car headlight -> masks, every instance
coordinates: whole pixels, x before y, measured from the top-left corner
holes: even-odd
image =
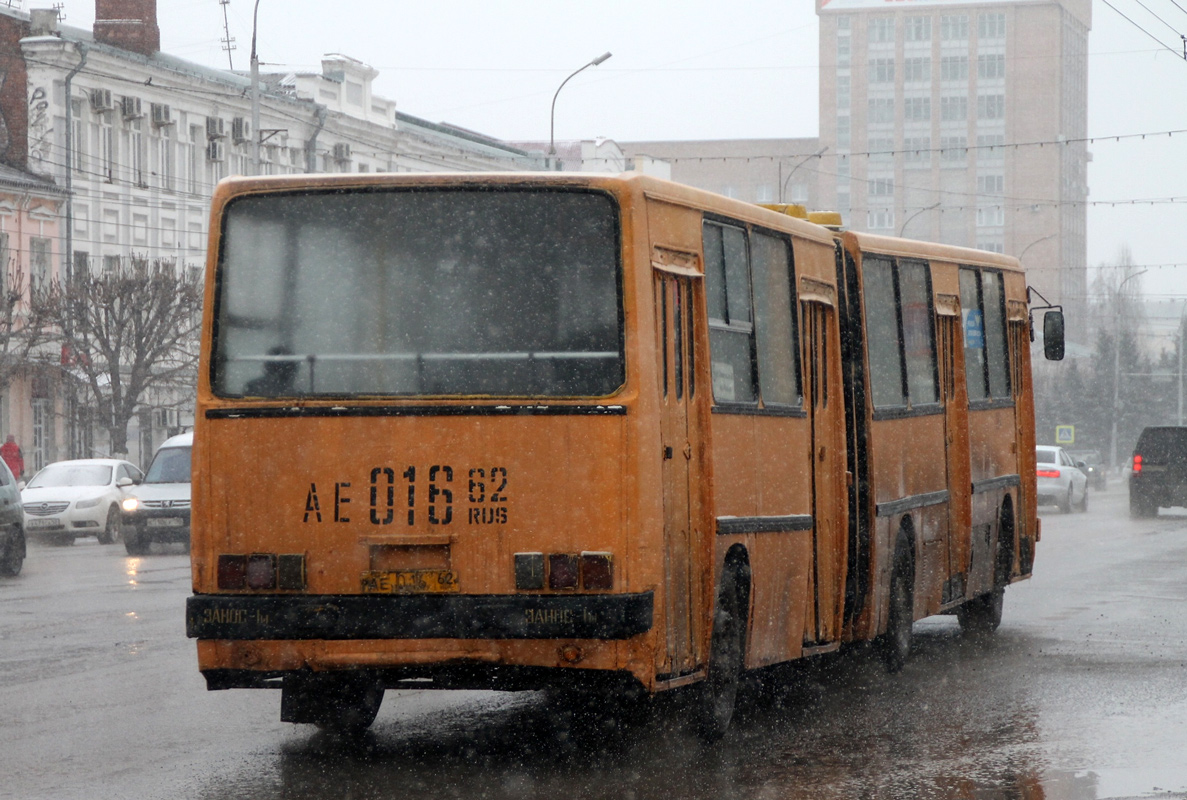
[[[100,504],[102,500],[101,496],[89,499],[78,501],[75,505],[77,509],[85,509],[94,507]]]
[[[131,496],[124,499],[121,504],[122,509],[126,512],[133,512],[139,509],[140,503],[137,497]]]

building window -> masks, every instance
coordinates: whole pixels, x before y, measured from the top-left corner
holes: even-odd
[[[906,17],[904,21],[904,40],[910,42],[929,42],[931,39],[931,18],[926,16],[914,16],[912,17]]]
[[[869,44],[894,44],[894,21],[893,17],[885,16],[875,16],[869,18],[868,31],[868,40]]]
[[[941,155],[941,160],[948,165],[952,165],[956,162],[962,163],[966,161],[967,157],[967,137],[961,136],[945,136],[940,139]]]
[[[872,231],[877,230],[893,230],[894,226],[894,208],[875,208],[867,210],[867,228]]]
[[[929,136],[905,138],[903,143],[904,151],[904,159],[905,163],[913,165],[925,165],[930,164],[931,160],[931,153],[930,153],[931,141]]]
[[[989,95],[979,95],[977,99],[978,109],[978,119],[983,120],[997,120],[1004,119],[1005,113],[1005,100],[1003,94],[991,94]]]
[[[962,55],[958,56],[941,56],[941,81],[967,81],[969,76],[969,59],[967,55]]]
[[[77,173],[83,173],[87,167],[84,162],[85,156],[85,136],[86,126],[82,118],[83,102],[77,98],[71,101],[72,152],[71,154],[73,170]]]
[[[1004,226],[1004,208],[1000,205],[995,205],[991,206],[981,206],[977,208],[976,215],[976,227],[999,227]]]
[[[978,56],[978,78],[982,80],[988,80],[1001,79],[1005,77],[1005,58],[1004,54],[983,54]]]
[[[904,81],[908,83],[930,82],[930,57],[911,57],[904,59]]]
[[[891,177],[879,177],[868,180],[868,192],[871,197],[889,197],[894,195],[894,179]]]
[[[904,100],[904,120],[910,122],[921,122],[930,120],[930,97],[906,97]]]
[[[868,145],[869,158],[871,163],[887,163],[893,161],[894,149],[894,139],[888,138],[872,138],[868,140]]]
[[[33,291],[43,291],[48,288],[51,277],[50,271],[52,242],[49,238],[30,237],[30,286]]]
[[[50,399],[43,397],[36,397],[31,400],[33,431],[32,462],[32,473],[35,473],[44,467],[49,460],[49,450],[52,433],[52,411]]]
[[[968,98],[965,96],[943,96],[940,99],[942,121],[966,121],[968,112]]]
[[[119,272],[120,268],[120,257],[117,255],[103,255],[103,272],[106,274],[115,274]]]
[[[997,162],[1004,161],[1004,134],[986,134],[977,136],[978,157],[981,162]]]
[[[967,41],[968,37],[968,15],[943,15],[941,18],[941,37],[942,41]]]
[[[895,63],[893,58],[874,58],[869,60],[868,65],[868,79],[871,84],[878,83],[893,83],[895,79]]]
[[[1001,12],[994,13],[983,13],[978,15],[978,36],[980,40],[1004,39],[1006,34],[1006,25],[1005,14]]]
[[[894,119],[894,103],[893,99],[885,98],[872,98],[868,100],[868,122],[872,124],[883,123],[893,123]]]
[[[837,131],[836,136],[838,148],[847,149],[851,146],[851,118],[847,115],[842,115],[837,117]]]
[[[838,109],[849,109],[851,102],[851,79],[847,74],[842,76],[837,76],[836,99]]]
[[[993,195],[1000,196],[1004,195],[1004,174],[983,174],[977,176],[977,193],[980,195]]]

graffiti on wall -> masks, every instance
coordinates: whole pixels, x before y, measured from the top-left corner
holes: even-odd
[[[30,166],[35,170],[50,158],[51,136],[53,129],[48,111],[49,107],[48,94],[43,87],[31,88],[29,95],[29,144]]]

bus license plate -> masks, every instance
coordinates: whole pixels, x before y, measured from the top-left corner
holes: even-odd
[[[450,570],[427,569],[421,570],[369,571],[362,574],[361,584],[363,593],[438,593],[459,592],[459,586],[456,571]]]

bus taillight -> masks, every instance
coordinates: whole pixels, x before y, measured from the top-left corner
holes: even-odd
[[[1142,472],[1142,456],[1139,454],[1134,454],[1133,459],[1132,468],[1132,472],[1136,474]]]
[[[587,591],[607,591],[613,589],[613,561],[611,553],[584,551],[579,554],[553,553],[518,553],[514,555],[515,586],[517,590],[526,591],[547,589],[554,590],[574,590],[580,588]]]
[[[302,591],[306,588],[305,556],[301,554],[253,553],[249,555],[227,554],[219,555],[217,565],[217,580],[219,591],[263,590]]]

